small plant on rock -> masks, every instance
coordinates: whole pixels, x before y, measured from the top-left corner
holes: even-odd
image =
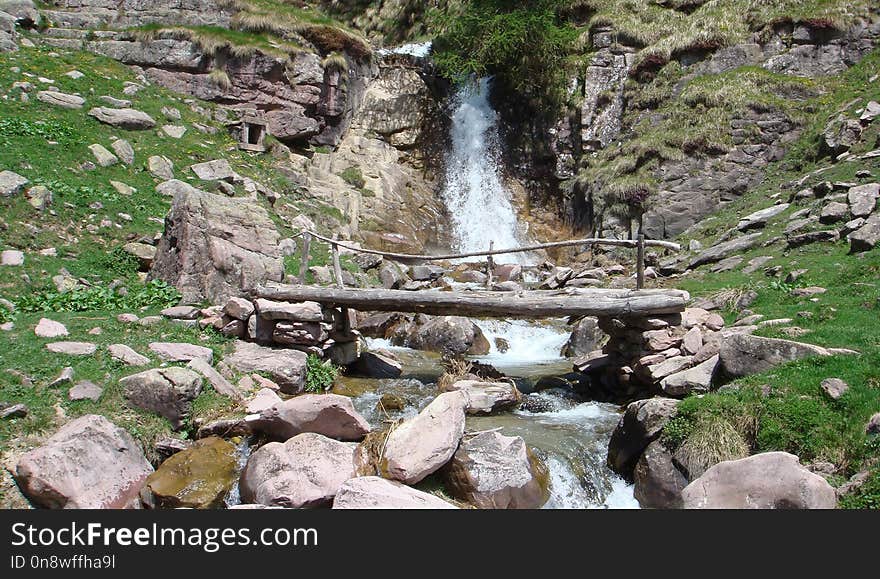
[[[339,373],[339,368],[334,365],[329,361],[324,361],[314,354],[310,354],[307,359],[307,368],[305,384],[305,391],[309,393],[318,394],[322,393],[330,389]]]

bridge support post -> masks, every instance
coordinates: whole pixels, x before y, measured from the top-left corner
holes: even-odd
[[[308,231],[302,234],[301,259],[301,263],[298,281],[300,285],[305,285],[309,265],[310,255],[310,249],[312,236]]]
[[[336,284],[339,289],[344,289],[344,284],[342,270],[340,260],[339,244],[331,243],[332,251],[332,259]],[[347,337],[351,335],[351,322],[349,308],[345,307],[341,307],[342,321],[342,328],[340,328],[342,335]],[[338,234],[334,234],[333,239],[338,241]]]
[[[492,255],[489,255],[487,258],[487,289],[491,289],[493,283],[494,273],[494,259]],[[494,251],[494,241],[490,241],[489,248],[489,252]]]
[[[637,255],[637,289],[642,290],[645,284],[645,236],[640,232],[638,236]]]

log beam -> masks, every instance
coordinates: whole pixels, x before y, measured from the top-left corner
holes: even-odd
[[[512,292],[466,291],[461,292],[433,291],[414,292],[398,290],[311,287],[272,284],[255,288],[252,293],[255,298],[294,302],[312,301],[335,307],[346,307],[361,311],[409,312],[439,315],[533,319],[572,316],[618,317],[660,315],[683,312],[690,297],[687,292],[679,290],[642,290],[579,288],[570,288],[554,291],[530,291]]]

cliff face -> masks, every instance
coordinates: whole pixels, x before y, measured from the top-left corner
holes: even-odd
[[[82,48],[134,67],[147,81],[219,106],[216,114],[234,130],[244,115],[262,118],[269,134],[292,150],[274,161],[274,167],[288,177],[291,190],[307,204],[310,199],[328,207],[325,217],[344,237],[359,239],[375,246],[418,252],[439,241],[445,220],[442,204],[435,198],[438,184],[434,178],[439,157],[441,85],[435,83],[428,63],[416,58],[374,53],[369,44],[344,26],[293,20],[287,23],[284,11],[269,15],[279,23],[262,22],[260,13],[248,12],[248,2],[231,3],[220,0],[162,0],[158,2],[93,0],[58,0],[43,16],[54,25],[45,31],[43,42],[59,47]],[[263,29],[272,31],[267,41]]]
[[[843,31],[820,24],[779,24],[742,43],[724,47],[684,51],[652,69],[648,58],[636,58],[642,48],[610,27],[594,27],[590,32],[590,49],[568,84],[568,108],[560,118],[544,122],[527,112],[515,95],[498,95],[508,137],[510,166],[528,184],[533,199],[549,204],[555,200],[566,221],[576,228],[597,233],[623,234],[631,224],[615,216],[604,201],[610,182],[621,177],[651,182],[655,190],[644,224],[648,237],[673,238],[762,182],[767,164],[780,159],[810,118],[810,99],[822,96],[824,83],[867,56],[880,36],[880,18],[858,20]]]

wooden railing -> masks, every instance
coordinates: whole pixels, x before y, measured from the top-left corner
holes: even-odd
[[[302,238],[301,251],[302,258],[298,280],[299,284],[305,284],[312,239],[316,239],[331,245],[334,274],[338,288],[344,288],[338,248],[342,247],[353,252],[380,256],[391,259],[411,261],[443,261],[476,257],[487,257],[490,281],[494,267],[493,256],[515,253],[523,253],[545,249],[586,245],[599,245],[634,248],[637,250],[637,289],[643,289],[645,278],[645,251],[647,247],[658,247],[680,252],[682,246],[673,242],[658,240],[647,240],[640,234],[636,240],[629,240],[598,238],[589,238],[537,244],[514,248],[495,250],[492,243],[489,250],[445,255],[421,255],[390,252],[361,248],[342,241],[335,235],[331,238],[306,230],[293,237]]]

